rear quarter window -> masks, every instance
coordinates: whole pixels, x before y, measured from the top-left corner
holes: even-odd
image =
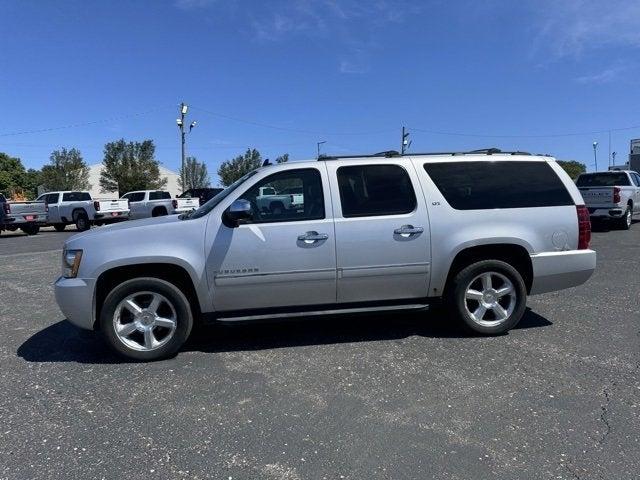
[[[574,205],[572,198],[564,185],[551,166],[547,162],[497,161],[457,161],[459,162],[425,163],[424,168],[448,203],[455,209],[462,210],[520,208]]]
[[[171,195],[169,192],[161,191],[157,191],[153,192],[150,192],[149,198],[150,200],[171,199]]]

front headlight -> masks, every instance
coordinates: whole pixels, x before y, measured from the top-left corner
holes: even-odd
[[[82,250],[63,250],[63,261],[62,276],[66,278],[75,278],[77,275],[81,260],[82,256]]]

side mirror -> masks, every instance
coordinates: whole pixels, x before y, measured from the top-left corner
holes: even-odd
[[[246,220],[252,218],[252,210],[251,203],[247,200],[243,199],[239,199],[234,201],[224,214],[227,226],[233,228],[237,227],[241,220]]]

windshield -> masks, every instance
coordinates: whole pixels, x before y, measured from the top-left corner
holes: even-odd
[[[597,173],[580,175],[577,181],[577,187],[594,187],[619,186],[628,186],[630,185],[628,177],[626,173],[618,172],[613,172],[609,173]]]
[[[201,206],[196,210],[180,216],[181,219],[192,218],[199,218],[206,215],[231,193],[252,176],[257,173],[257,170],[253,170],[233,183]]]

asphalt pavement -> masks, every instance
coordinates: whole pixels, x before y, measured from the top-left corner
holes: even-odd
[[[592,279],[581,287],[530,298],[527,312],[519,327],[503,337],[471,338],[436,314],[341,317],[284,323],[202,328],[175,359],[149,364],[128,363],[113,355],[96,334],[79,330],[66,321],[54,302],[51,285],[60,271],[60,248],[70,233],[46,232],[30,238],[19,234],[0,237],[0,479],[332,479],[634,479],[640,473],[640,222],[630,231],[594,232],[592,245],[598,251],[598,268]]]

